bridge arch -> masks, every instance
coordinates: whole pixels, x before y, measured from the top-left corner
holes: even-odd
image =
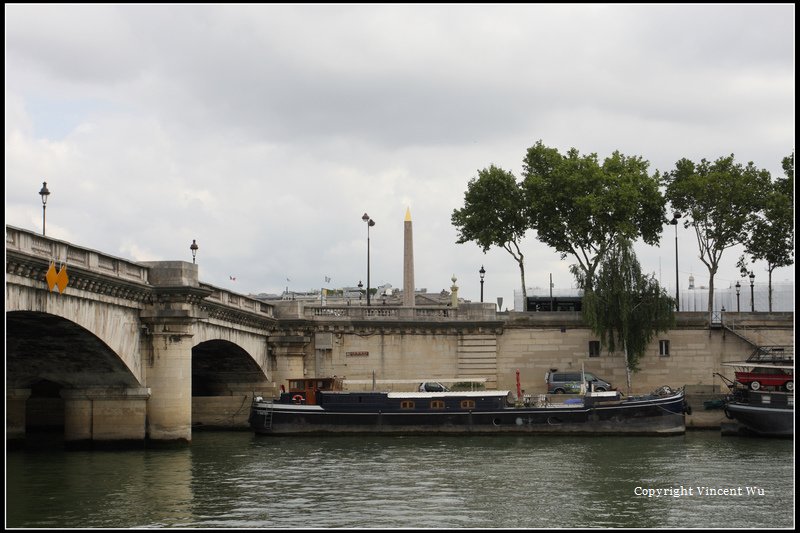
[[[252,354],[236,343],[223,339],[209,339],[196,344],[192,349],[192,429],[215,428],[248,427],[249,410],[253,395],[271,394],[273,386],[262,368]]]
[[[67,441],[83,441],[105,436],[139,439],[144,430],[144,414],[147,391],[122,358],[100,338],[84,327],[63,317],[37,311],[6,311],[6,347],[7,437],[20,438],[32,431],[62,431]],[[135,416],[126,416],[121,424],[116,416],[109,417],[108,412],[119,412],[119,405],[127,405],[127,412],[136,412]]]
[[[73,294],[77,289],[65,294],[50,293],[39,288],[8,283],[6,287],[6,311],[8,332],[15,326],[26,328],[28,332],[35,335],[30,329],[37,320],[41,323],[40,336],[48,337],[56,344],[58,334],[64,334],[71,338],[79,337],[71,331],[60,332],[58,324],[71,323],[95,340],[94,345],[104,345],[106,353],[113,353],[115,358],[121,362],[135,378],[136,384],[142,384],[144,380],[140,354],[142,332],[138,308],[119,304],[124,300],[110,301],[92,300]],[[12,323],[9,317],[16,313],[30,313]]]
[[[112,347],[90,330],[64,317],[35,311],[8,311],[6,315],[6,386],[10,388],[28,388],[33,384],[44,379],[67,388],[114,387],[130,388],[142,386],[139,375],[131,369],[128,363]]]
[[[192,348],[192,396],[209,396],[229,394],[233,390],[240,390],[242,386],[249,387],[260,384],[267,380],[267,376],[251,355],[243,348],[232,342],[220,339],[214,339],[201,342]]]

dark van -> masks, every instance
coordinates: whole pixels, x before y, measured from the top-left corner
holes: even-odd
[[[573,394],[580,393],[581,381],[581,372],[569,371],[571,372],[563,372],[555,371],[555,372],[546,372],[547,388],[548,393],[553,394],[559,394],[568,393]],[[590,372],[583,372],[588,388],[589,384],[594,384],[594,391],[607,391],[612,390],[612,385],[608,382],[598,377]]]

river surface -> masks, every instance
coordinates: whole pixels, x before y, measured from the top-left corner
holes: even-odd
[[[183,448],[127,451],[64,451],[61,446],[6,451],[6,528],[478,528],[790,528],[794,527],[794,441],[721,436],[715,430],[670,437],[500,436],[380,436],[276,437],[236,432],[194,432],[192,445]]]

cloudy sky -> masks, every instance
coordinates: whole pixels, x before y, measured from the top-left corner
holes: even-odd
[[[780,175],[782,158],[793,152],[795,139],[794,5],[497,5],[171,5],[5,5],[5,198],[6,224],[41,232],[42,208],[38,191],[45,180],[51,193],[47,206],[46,235],[130,260],[191,260],[190,245],[196,238],[201,281],[243,293],[275,293],[366,284],[367,227],[361,218],[366,211],[377,223],[370,231],[371,285],[403,286],[403,220],[408,207],[413,218],[416,286],[435,293],[448,288],[455,274],[462,298],[480,300],[479,268],[485,266],[485,302],[502,297],[507,309],[520,285],[517,263],[501,248],[484,254],[475,243],[458,244],[450,214],[462,206],[468,181],[492,163],[520,176],[525,151],[538,140],[565,153],[570,147],[605,158],[615,150],[649,160],[651,172],[670,170],[680,158],[713,160],[729,154]],[[524,242],[528,286],[546,291],[550,273],[557,291],[574,286],[566,261],[530,234]],[[675,228],[666,224],[661,247],[638,246],[640,263],[670,290],[675,290]],[[681,285],[693,274],[698,286],[709,282],[692,230],[678,231]],[[725,287],[739,279],[735,263],[742,249],[728,249],[715,284]],[[794,267],[776,270],[775,280],[794,280]],[[755,265],[756,281],[767,280],[763,264]]]

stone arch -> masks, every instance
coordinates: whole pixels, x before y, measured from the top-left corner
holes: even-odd
[[[60,316],[34,311],[12,311],[6,313],[6,387],[24,389],[43,379],[70,388],[111,387],[131,388],[141,386],[139,376],[135,374],[113,348],[92,332],[79,324]]]
[[[114,303],[83,298],[66,294],[57,294],[13,284],[6,284],[6,316],[19,312],[29,312],[41,317],[46,316],[56,317],[74,324],[84,330],[114,353],[119,361],[126,366],[129,372],[135,376],[137,384],[144,381],[140,352],[140,344],[144,330],[139,319],[139,308],[118,305],[120,301]]]
[[[271,395],[273,386],[261,367],[247,350],[232,342],[221,339],[210,339],[196,344],[192,349],[192,429],[215,428],[247,427],[250,407],[254,395]]]
[[[250,354],[240,346],[225,340],[215,339],[201,342],[192,348],[192,396],[208,396],[229,394],[231,390],[241,389],[242,385],[257,384],[267,379],[263,371]]]

